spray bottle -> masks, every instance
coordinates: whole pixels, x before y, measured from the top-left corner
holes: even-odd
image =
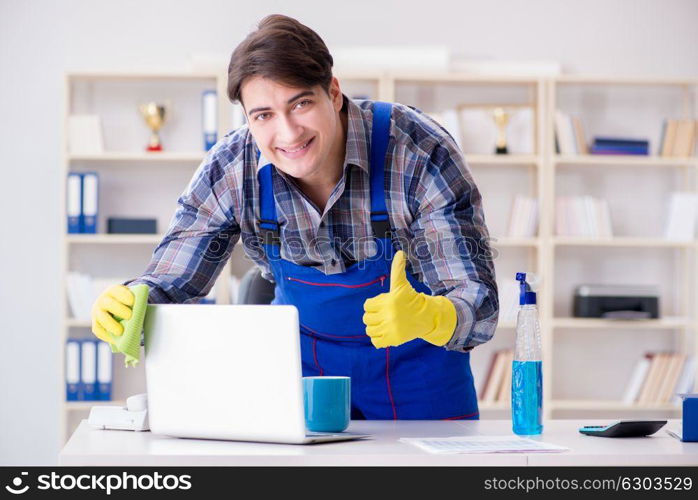
[[[536,303],[536,294],[526,280],[526,273],[516,273],[516,280],[520,282],[520,307],[517,318],[515,351],[512,369],[512,389],[511,400],[513,432],[518,435],[534,435],[542,433],[542,357],[540,328]]]

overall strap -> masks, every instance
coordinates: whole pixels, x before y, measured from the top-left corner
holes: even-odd
[[[375,238],[383,238],[390,239],[391,231],[385,199],[385,186],[384,181],[385,161],[390,135],[390,121],[392,104],[383,102],[374,102],[373,109],[373,121],[370,148],[371,152],[370,169],[371,213],[371,223]]]
[[[259,233],[262,237],[262,241],[269,257],[279,257],[280,235],[274,197],[272,171],[273,167],[271,164],[267,164],[258,171],[258,179],[260,203],[260,218],[258,221],[258,227]]]

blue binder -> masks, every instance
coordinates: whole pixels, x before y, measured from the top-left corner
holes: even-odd
[[[217,121],[217,94],[215,90],[205,90],[202,95],[202,125],[204,141],[204,147],[205,151],[210,150],[217,141],[217,130],[218,126]]]
[[[80,341],[81,363],[80,375],[82,386],[82,390],[83,400],[88,401],[92,401],[97,400],[97,382],[96,378],[97,370],[97,347],[95,342],[91,339],[84,339]]]
[[[66,401],[77,401],[82,399],[81,380],[80,374],[81,368],[80,362],[81,358],[80,351],[80,342],[75,339],[68,339],[66,343],[65,364],[66,392]]]
[[[69,234],[82,233],[82,175],[77,173],[69,173],[67,181],[66,205],[67,221],[67,230]]]
[[[98,399],[108,401],[112,399],[113,359],[113,355],[110,347],[108,343],[99,340],[95,340],[97,347],[97,378],[98,388],[97,386]]]
[[[82,209],[83,225],[82,229],[84,233],[97,233],[97,227],[99,200],[99,180],[96,172],[87,172],[82,175]]]

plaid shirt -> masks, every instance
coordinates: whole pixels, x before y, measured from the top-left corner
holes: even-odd
[[[491,338],[495,331],[498,315],[497,289],[488,232],[485,224],[480,195],[461,153],[448,133],[428,116],[413,108],[393,103],[386,174],[386,200],[394,247],[406,250],[410,271],[435,294],[447,296],[454,304],[459,318],[455,333],[445,347],[450,350],[467,351]],[[179,206],[162,241],[154,251],[151,262],[142,276],[125,284],[145,283],[151,288],[150,301],[154,303],[193,303],[208,294],[238,240],[242,240],[245,253],[261,268],[264,278],[274,281],[258,235],[259,203],[258,169],[269,163],[259,151],[248,128],[244,126],[228,134],[212,148],[178,201]],[[342,178],[334,189],[323,212],[302,192],[292,178],[274,169],[273,182],[281,235],[281,257],[300,265],[314,267],[326,274],[342,273],[352,263],[374,257],[376,250],[370,218],[369,144],[372,124],[372,101],[353,101],[345,97],[343,111],[348,114],[346,152]]]

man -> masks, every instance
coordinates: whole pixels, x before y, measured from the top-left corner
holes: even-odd
[[[276,283],[274,304],[293,304],[299,309],[303,375],[346,375],[352,377],[352,419],[478,419],[478,404],[469,363],[470,349],[492,338],[498,314],[497,290],[479,193],[453,139],[429,117],[405,105],[350,100],[341,93],[338,80],[332,76],[332,58],[318,34],[289,17],[270,15],[233,52],[229,68],[228,96],[243,105],[248,125],[230,133],[214,146],[179,200],[179,209],[144,275],[125,284],[148,284],[151,303],[193,302],[207,294],[240,237],[246,253],[261,268],[264,277]],[[104,341],[123,330],[111,315],[129,318],[133,297],[127,287],[118,285],[106,290],[93,307],[93,332]],[[264,338],[259,338],[259,349],[265,349]]]

